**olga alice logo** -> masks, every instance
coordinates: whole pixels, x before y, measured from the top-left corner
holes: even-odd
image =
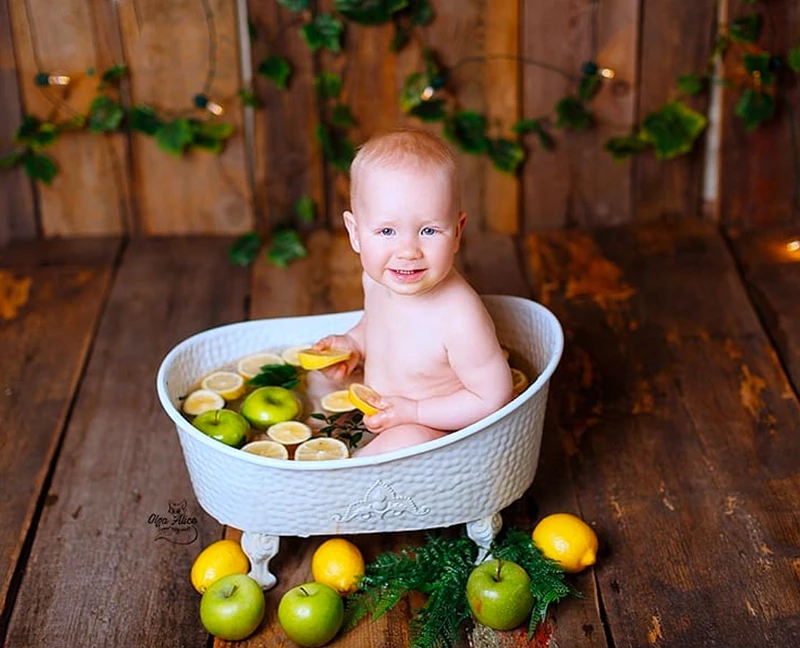
[[[148,524],[153,526],[155,530],[155,540],[165,540],[171,543],[185,545],[193,543],[198,538],[197,518],[188,514],[186,499],[179,502],[168,502],[168,511],[166,515],[152,513],[148,519]]]

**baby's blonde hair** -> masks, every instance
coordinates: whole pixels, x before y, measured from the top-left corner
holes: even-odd
[[[460,211],[460,191],[457,164],[454,156],[441,139],[425,131],[410,129],[402,129],[388,132],[372,137],[360,148],[352,163],[350,171],[351,183],[351,204],[354,208],[360,185],[362,174],[371,169],[400,168],[411,170],[439,171],[444,174],[450,186],[455,209]]]

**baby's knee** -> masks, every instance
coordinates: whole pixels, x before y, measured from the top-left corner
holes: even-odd
[[[412,424],[407,424],[388,429],[379,434],[365,446],[356,452],[354,456],[366,456],[378,454],[416,445],[445,436],[445,432],[424,426]]]

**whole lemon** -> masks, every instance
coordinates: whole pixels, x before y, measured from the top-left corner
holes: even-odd
[[[547,516],[538,523],[532,534],[532,541],[542,552],[544,556],[555,561],[568,573],[576,573],[595,563],[598,546],[598,539],[592,528],[579,518],[571,514],[565,513],[560,513]]]
[[[223,539],[208,546],[198,555],[193,564],[191,571],[191,582],[195,589],[202,595],[212,583],[224,576],[232,574],[247,574],[249,570],[249,560],[238,542],[227,539]]]
[[[316,549],[312,557],[312,575],[316,582],[327,584],[341,594],[353,593],[357,588],[358,582],[365,571],[365,564],[360,550],[353,543],[341,538],[335,538],[326,541]]]

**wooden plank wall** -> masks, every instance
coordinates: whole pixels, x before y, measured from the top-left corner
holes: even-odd
[[[9,0],[0,10],[0,155],[6,153],[22,113],[65,118],[88,109],[97,81],[86,74],[124,61],[131,70],[121,98],[126,105],[154,104],[172,116],[205,116],[192,107],[192,97],[208,85],[211,98],[223,104],[236,131],[221,157],[198,151],[177,159],[159,150],[152,139],[138,135],[68,135],[49,150],[61,169],[52,185],[31,184],[19,170],[0,170],[0,244],[11,239],[96,234],[231,234],[290,221],[297,198],[309,194],[319,206],[315,225],[341,227],[341,213],[348,205],[348,179],[324,161],[314,133],[321,107],[313,89],[313,76],[325,68],[343,75],[343,98],[359,122],[350,134],[357,145],[377,131],[408,123],[441,133],[441,124],[426,125],[401,113],[398,100],[408,74],[423,69],[421,42],[415,42],[398,54],[391,53],[392,26],[366,27],[347,22],[344,54],[311,53],[297,31],[306,17],[283,9],[275,1],[177,0],[120,0],[115,4],[92,0]],[[704,140],[692,154],[670,162],[657,161],[650,154],[619,164],[602,147],[610,137],[627,134],[646,114],[677,95],[675,80],[679,75],[703,71],[715,33],[717,2],[659,3],[642,0],[513,0],[430,0],[437,17],[419,39],[433,46],[445,67],[454,67],[448,81],[461,109],[485,112],[494,135],[504,133],[520,117],[554,116],[554,103],[576,88],[583,62],[593,59],[617,72],[591,104],[597,125],[585,133],[556,132],[557,149],[544,152],[531,134],[525,138],[529,157],[517,177],[496,172],[487,158],[459,154],[469,231],[519,232],[701,216],[703,205]],[[724,90],[716,209],[708,211],[725,226],[748,228],[800,219],[800,171],[795,169],[800,137],[800,84],[794,84],[773,123],[749,135],[733,112],[739,90]],[[795,0],[778,0],[755,6],[736,0],[721,0],[722,14],[734,18],[753,10],[766,12],[764,46],[781,55],[800,42],[800,8]],[[277,90],[272,82],[256,73],[254,88],[263,106],[255,112],[251,141],[245,138],[245,110],[236,95],[242,86],[243,56],[254,70],[269,53],[290,58],[294,69],[288,90]],[[68,72],[75,80],[67,91],[36,88],[32,77],[41,70]],[[333,12],[334,0],[318,0],[319,12]],[[248,21],[255,32],[249,42],[240,42]],[[709,109],[705,96],[692,103],[700,112]]]

